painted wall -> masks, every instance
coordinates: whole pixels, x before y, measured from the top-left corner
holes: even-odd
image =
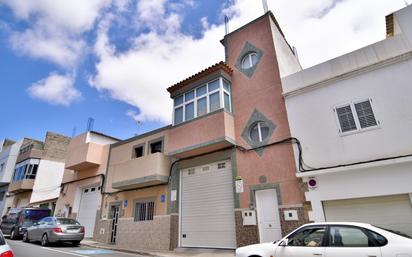
[[[402,194],[408,194],[412,193],[412,189],[410,181],[412,181],[412,159],[407,162],[401,163],[395,163],[359,169],[348,170],[334,173],[329,173],[315,176],[317,183],[317,189],[306,192],[306,198],[312,205],[311,220],[319,222],[325,221],[323,209],[322,201],[369,197]]]
[[[303,149],[304,160],[309,166],[317,167],[371,160],[384,157],[403,155],[412,153],[411,143],[412,139],[412,103],[411,99],[412,89],[410,82],[410,75],[412,71],[412,59],[380,68],[342,80],[293,96],[287,97],[286,102],[292,135],[301,141]],[[374,129],[342,136],[339,131],[339,127],[336,115],[334,111],[335,106],[371,97],[374,112],[381,125]]]
[[[34,203],[60,197],[59,196],[60,192],[60,186],[62,181],[64,170],[64,163],[60,162],[45,160],[40,160],[38,170],[34,184],[33,188],[33,192],[30,199],[30,203]]]
[[[246,148],[252,147],[242,136],[242,132],[250,126],[248,123],[254,111],[257,110],[273,123],[276,127],[268,142],[273,142],[290,137],[289,127],[282,92],[276,52],[274,48],[275,43],[273,37],[280,36],[272,33],[270,15],[265,15],[244,27],[226,36],[226,45],[227,61],[234,71],[232,77],[232,100],[236,142]],[[236,152],[237,174],[241,176],[244,182],[244,192],[239,194],[240,202],[240,208],[249,208],[250,204],[255,201],[252,193],[253,187],[257,185],[278,188],[280,192],[279,198],[282,205],[298,205],[304,202],[303,192],[299,188],[299,182],[295,175],[294,159],[292,146],[286,144],[265,148],[262,155],[254,151],[246,153]],[[259,62],[253,75],[249,77],[242,73],[235,65],[238,60],[247,41],[263,52],[262,58]]]
[[[3,163],[4,164],[3,168],[0,172],[0,183],[10,183],[11,180],[14,173],[14,170],[18,154],[21,146],[23,142],[23,139],[7,147],[4,147],[0,153],[0,167]],[[1,213],[1,208],[0,211]]]

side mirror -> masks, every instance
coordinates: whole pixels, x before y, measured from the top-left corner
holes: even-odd
[[[279,246],[280,246],[284,247],[288,245],[289,241],[288,239],[286,239],[282,240],[279,244]]]

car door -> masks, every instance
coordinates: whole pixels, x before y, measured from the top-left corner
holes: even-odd
[[[37,225],[35,225],[30,236],[30,239],[39,240],[41,240],[42,234],[42,228],[43,230],[45,223],[46,225],[46,219],[48,218],[44,218],[39,221],[38,221]]]
[[[373,257],[381,257],[381,251],[379,246],[376,246],[375,241],[368,233],[364,228],[354,226],[334,225],[330,225],[328,233],[328,245],[326,248],[326,257],[366,257],[364,256]]]
[[[275,256],[280,257],[309,257],[324,256],[325,251],[326,233],[326,226],[309,226],[303,228],[295,233],[288,237],[288,241],[287,245],[283,246],[279,246],[276,250]]]

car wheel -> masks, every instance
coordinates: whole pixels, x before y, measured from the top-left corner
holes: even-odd
[[[23,242],[29,242],[28,234],[27,230],[23,235],[23,240],[22,238]]]
[[[11,231],[10,235],[10,239],[13,240],[17,239],[16,238],[15,228],[14,227]]]
[[[74,246],[80,246],[80,241],[73,241],[72,244]]]
[[[48,246],[49,244],[49,242],[47,234],[45,234],[42,236],[41,245],[44,246]]]

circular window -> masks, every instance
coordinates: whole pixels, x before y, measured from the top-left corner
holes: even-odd
[[[256,52],[250,52],[244,56],[241,63],[241,67],[244,69],[248,69],[256,65],[257,61],[257,56]]]
[[[250,138],[255,142],[261,142],[265,140],[269,135],[269,129],[268,125],[264,122],[262,121],[261,121],[254,123],[251,127],[250,134]]]

